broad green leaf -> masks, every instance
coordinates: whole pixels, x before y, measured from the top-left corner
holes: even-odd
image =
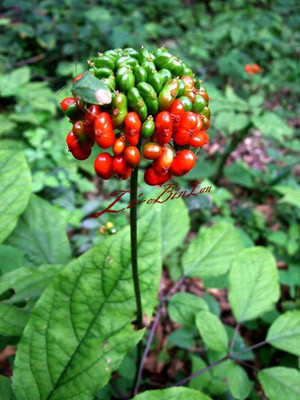
[[[31,188],[31,176],[29,167],[23,154],[11,150],[0,150],[0,179],[1,183],[0,190],[0,244],[12,232],[16,225],[19,217],[22,214],[26,207],[29,199]]]
[[[300,357],[300,313],[299,309],[294,311],[289,311],[279,316],[273,323],[269,329],[266,340],[273,346],[277,348],[296,355]]]
[[[225,96],[228,101],[232,104],[232,108],[235,110],[240,111],[247,111],[248,109],[248,105],[246,101],[241,98],[236,94],[231,86],[227,86],[225,90]]]
[[[46,287],[62,268],[60,265],[44,265],[35,270],[27,268],[19,268],[3,275],[0,279],[0,294],[4,293],[5,291],[13,289],[13,295],[9,299],[3,300],[0,304],[15,304],[24,301],[33,300],[38,298]]]
[[[24,85],[29,82],[30,76],[30,69],[27,65],[23,67],[15,69],[11,72],[0,77],[0,97],[7,97],[14,96],[20,87]]]
[[[112,100],[112,96],[110,90],[104,85],[102,81],[94,76],[90,72],[86,72],[81,79],[77,80],[73,85],[71,90],[75,95],[79,97],[84,101],[91,104],[100,104],[98,105],[110,104]]]
[[[244,187],[251,188],[253,188],[255,184],[252,175],[251,177],[251,172],[250,167],[247,166],[243,161],[239,160],[238,161],[231,164],[227,166],[225,166],[224,170],[225,176],[231,180],[232,181]]]
[[[230,134],[231,133],[238,132],[243,130],[244,129],[248,126],[250,120],[248,116],[248,115],[241,113],[236,113],[234,116],[234,117],[230,122],[227,128]]]
[[[7,245],[0,245],[0,258],[1,262],[0,271],[0,275],[10,271],[14,270],[23,266],[24,262],[24,258],[22,252],[17,249],[14,247]]]
[[[267,396],[268,400],[299,400],[300,396],[300,373],[297,369],[282,367],[278,366],[278,367],[269,368],[259,371],[258,375],[258,379],[262,386],[266,396]]]
[[[264,136],[271,137],[279,141],[281,141],[285,137],[291,137],[293,134],[293,129],[287,125],[285,121],[280,118],[277,114],[273,112],[266,111],[261,115],[255,115],[252,119],[254,126],[261,131]]]
[[[167,389],[159,390],[147,391],[134,397],[133,400],[211,400],[211,398],[203,394],[199,391],[183,387],[175,387]]]
[[[4,376],[0,375],[0,389],[1,387],[0,394],[0,400],[14,400],[15,398],[14,394],[13,393],[11,383],[11,379],[8,378]]]
[[[5,336],[21,336],[24,328],[28,321],[29,317],[29,310],[26,308],[20,308],[13,306],[4,304],[0,304],[0,335]]]
[[[204,342],[209,349],[222,353],[226,353],[228,349],[228,338],[227,333],[224,326],[219,318],[213,314],[208,311],[200,311],[196,316],[196,325]]]
[[[292,188],[288,186],[275,186],[274,189],[278,192],[284,195],[280,200],[280,203],[287,203],[297,207],[300,208],[300,189]]]
[[[60,400],[66,397],[73,399],[89,400],[95,396],[100,388],[106,385],[112,372],[117,369],[126,353],[132,350],[141,337],[144,331],[134,331],[132,324],[136,314],[136,309],[131,268],[129,226],[115,234],[67,265],[54,279],[46,289],[34,308],[19,345],[15,363],[14,386],[18,400]],[[150,318],[156,301],[161,269],[161,255],[159,250],[161,242],[160,214],[154,210],[138,221],[138,254],[140,282],[144,315]]]
[[[204,373],[194,378],[189,381],[188,386],[193,389],[200,390],[200,391],[205,388],[208,387],[211,377],[211,371],[209,370]],[[205,362],[201,357],[191,354],[190,359],[191,357],[191,361],[192,367],[191,374],[193,374],[206,368],[208,366]]]
[[[225,274],[229,269],[234,255],[240,252],[244,247],[243,243],[238,232],[234,226],[225,222],[221,222],[211,227],[205,227],[201,228],[196,238],[191,243],[183,256],[182,262],[185,275],[189,277],[196,277],[217,276],[221,274]]]
[[[69,241],[65,229],[66,221],[62,221],[55,208],[46,201],[39,197],[32,195],[27,208],[19,220],[16,228],[7,240],[7,243],[18,248],[24,253],[26,261],[26,266],[34,267],[45,264],[63,264],[69,261],[71,254]]]
[[[160,208],[161,217],[162,235],[162,245],[163,257],[165,257],[171,253],[174,249],[182,244],[189,230],[190,224],[188,210],[182,198],[175,199],[171,200],[171,198],[176,192],[173,185],[167,184],[157,191],[156,191],[146,198],[140,209],[140,215],[143,215],[154,207]]]
[[[195,333],[194,333],[192,328],[188,327],[190,328],[182,328],[176,329],[171,332],[168,337],[168,346],[171,347],[177,346],[177,347],[185,349],[189,349],[195,346]]]
[[[252,388],[252,384],[243,368],[238,365],[234,363],[233,362],[228,370],[228,377],[229,389],[234,398],[234,399],[243,400],[247,398]]]
[[[229,278],[229,301],[235,317],[238,322],[241,322],[253,319],[261,315],[265,312],[271,309],[279,298],[280,293],[278,273],[275,260],[272,254],[266,249],[262,247],[247,248],[234,257],[230,271]]]
[[[195,322],[195,316],[198,311],[204,310],[208,311],[208,306],[204,300],[200,297],[190,293],[181,292],[183,293],[177,293],[172,296],[169,301],[168,308],[168,313],[171,319],[175,322],[181,325],[186,327],[190,326],[194,326]]]

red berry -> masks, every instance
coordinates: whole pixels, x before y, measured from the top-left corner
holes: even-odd
[[[161,185],[169,180],[171,176],[170,174],[166,174],[162,176],[157,175],[153,169],[154,168],[149,168],[145,171],[144,178],[145,182],[149,185],[153,186],[156,185]]]
[[[158,143],[152,142],[147,142],[143,147],[143,154],[144,158],[151,160],[157,159],[157,158],[161,156],[162,152],[162,145],[161,147]]]
[[[195,147],[201,147],[209,142],[209,137],[205,131],[200,131],[195,134],[195,135],[191,137],[189,141],[189,145]]]
[[[99,176],[103,179],[110,179],[113,174],[113,170],[112,166],[113,160],[112,156],[109,153],[103,152],[96,157],[94,164],[94,168],[98,176]]]
[[[80,120],[78,121],[77,121],[73,124],[73,128],[72,130],[75,136],[79,139],[83,137],[84,135],[84,121]]]
[[[94,126],[95,130],[95,136],[97,143],[100,147],[105,149],[108,148],[113,145],[115,138],[115,134],[113,129],[112,122],[111,118],[109,114],[105,112],[103,112],[99,114],[95,120]]]
[[[125,128],[124,130],[126,138],[131,145],[135,146],[138,144],[139,140],[142,123],[137,113],[133,112],[130,112],[126,114],[125,121],[124,120]]]
[[[158,113],[155,119],[155,135],[159,144],[163,145],[167,144],[170,140],[172,135],[172,119],[171,114],[167,111],[163,111],[159,113]]]
[[[153,169],[157,175],[161,176],[167,174],[169,169],[172,164],[173,160],[173,153],[171,149],[167,147],[164,147],[163,150],[162,155],[158,158],[153,161]]]
[[[77,81],[82,78],[83,74],[80,74],[76,76],[73,80],[73,84]]]
[[[128,146],[130,147],[126,147],[124,151],[124,157],[126,162],[130,167],[134,168],[139,164],[140,160],[140,153],[137,147],[133,146]]]
[[[170,169],[171,174],[176,176],[180,176],[190,171],[194,166],[196,162],[196,157],[194,153],[190,150],[186,149],[179,152],[174,160]]]
[[[76,137],[72,131],[71,130],[68,134],[66,139],[67,145],[70,151],[72,151],[78,149],[80,147],[78,142],[79,142],[78,138]]]
[[[72,97],[68,97],[64,99],[63,99],[61,103],[60,104],[63,111],[67,111],[66,110],[71,104],[76,103],[76,99]]]
[[[124,157],[122,156],[114,156],[112,166],[114,174],[115,173],[122,179],[128,179],[131,174],[132,170],[132,169],[127,163]]]
[[[180,100],[176,99],[175,99],[172,104],[168,111],[170,112],[172,120],[172,127],[173,135],[178,130],[181,118],[184,113],[185,112],[183,103]]]
[[[189,143],[190,137],[191,137],[196,133],[198,124],[199,124],[197,115],[190,111],[186,111],[183,115],[181,119],[178,131],[174,134],[174,138],[175,142],[179,145],[185,145]]]
[[[75,158],[79,160],[83,160],[87,159],[90,155],[91,153],[91,149],[87,149],[77,148],[79,149],[75,149],[72,151],[71,152],[74,157]]]
[[[100,107],[97,105],[91,105],[85,112],[85,119],[86,125],[90,125],[94,124],[96,118],[100,113]]]
[[[113,151],[114,155],[121,155],[123,152],[126,146],[126,140],[125,135],[122,135],[114,141],[113,147]]]

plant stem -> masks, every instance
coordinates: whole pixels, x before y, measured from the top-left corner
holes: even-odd
[[[133,171],[131,176],[130,183],[130,203],[133,204],[130,210],[130,223],[131,245],[131,256],[132,274],[135,294],[137,314],[137,326],[138,330],[143,329],[143,322],[142,318],[143,314],[139,281],[138,269],[137,250],[137,194],[138,172],[138,166]],[[137,350],[136,371],[133,386],[133,390],[134,392],[137,382],[140,368],[142,353],[143,346],[142,345],[142,341],[140,341],[137,346]]]

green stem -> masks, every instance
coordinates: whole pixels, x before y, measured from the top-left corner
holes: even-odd
[[[130,203],[134,205],[130,209],[131,247],[131,255],[132,273],[135,295],[136,300],[137,316],[137,326],[138,330],[143,329],[143,322],[142,318],[143,314],[142,310],[141,295],[139,281],[138,271],[137,248],[137,194],[138,172],[138,166],[133,171],[131,176],[130,183]],[[142,345],[142,341],[140,341],[137,346],[137,354],[136,369],[134,381],[133,386],[133,393],[137,383],[140,366],[141,362],[143,346]]]

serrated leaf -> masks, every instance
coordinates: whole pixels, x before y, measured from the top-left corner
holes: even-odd
[[[217,352],[223,353],[227,353],[228,343],[228,338],[227,333],[224,326],[219,318],[213,314],[208,311],[200,311],[196,316],[196,325],[198,329],[203,340],[208,348]]]
[[[233,363],[230,367],[228,371],[228,377],[229,389],[234,398],[234,399],[243,400],[247,398],[252,388],[252,384],[243,368],[238,365]]]
[[[86,72],[81,79],[77,80],[73,85],[71,89],[74,94],[79,97],[84,101],[91,104],[97,104],[99,105],[110,104],[112,100],[112,96],[110,91],[104,83],[89,72]]]
[[[162,245],[163,257],[165,257],[171,253],[174,249],[182,244],[189,230],[190,224],[188,210],[183,200],[180,198],[172,200],[170,199],[176,191],[169,185],[167,185],[160,190],[156,191],[145,199],[140,208],[140,215],[143,215],[154,207],[158,207],[161,214],[162,238]],[[150,201],[149,204],[146,202]]]
[[[229,270],[231,262],[235,254],[239,253],[244,247],[243,243],[238,232],[234,226],[225,222],[221,222],[211,227],[204,227],[199,230],[197,237],[193,240],[184,254],[182,260],[183,267],[185,275],[189,277],[196,277],[217,276],[221,274],[224,274]]]
[[[300,396],[300,373],[297,369],[282,367],[278,366],[278,367],[269,368],[259,371],[258,375],[258,379],[261,384],[268,399],[269,400],[299,400]]]
[[[11,72],[0,77],[0,97],[7,97],[14,96],[17,92],[19,88],[29,82],[30,76],[30,69],[27,65],[23,67],[15,69]]]
[[[198,311],[203,310],[207,310],[208,312],[208,307],[206,303],[203,299],[198,296],[188,293],[183,292],[181,293],[177,293],[172,296],[171,297],[168,304],[168,313],[171,319],[175,322],[181,325],[186,327],[190,326],[194,326],[195,322],[195,317]]]
[[[65,397],[73,399],[89,400],[95,396],[100,388],[106,385],[112,372],[117,369],[126,353],[130,352],[142,336],[143,331],[134,331],[131,322],[135,319],[136,307],[131,271],[129,226],[108,238],[69,264],[58,274],[47,288],[34,308],[19,345],[15,363],[14,386],[18,400],[30,399],[35,400],[60,400]],[[150,318],[156,301],[161,269],[161,255],[158,250],[161,242],[160,214],[154,210],[138,221],[138,253],[140,282],[144,314]]]
[[[0,389],[1,387],[0,394],[0,400],[15,400],[15,397],[13,393],[11,383],[11,379],[8,378],[4,376],[0,375]]]
[[[29,199],[31,188],[31,176],[29,167],[23,154],[9,150],[0,150],[0,179],[1,183],[0,188],[0,244],[12,232],[16,225],[19,217],[22,214],[26,207]]]
[[[229,301],[235,317],[238,322],[243,322],[257,317],[261,315],[265,312],[271,309],[279,298],[280,293],[278,273],[275,259],[270,251],[262,247],[246,248],[234,257],[231,267],[229,277]]]
[[[69,261],[71,255],[70,246],[65,227],[67,221],[62,221],[59,215],[53,206],[51,206],[48,202],[32,194],[27,208],[19,220],[16,228],[7,240],[7,243],[21,250],[25,256],[26,266],[33,267],[45,264],[63,264]]]
[[[294,311],[289,311],[279,316],[273,323],[269,329],[266,340],[269,343],[273,346],[277,348],[293,354],[300,357],[300,311],[296,310]]]
[[[176,387],[172,388],[160,390],[147,391],[138,395],[133,398],[133,400],[190,400],[211,400],[211,398],[198,391],[191,389],[183,387]]]
[[[249,123],[250,119],[249,118],[246,114],[238,113],[236,113],[233,118],[234,119],[231,119],[227,127],[229,133],[233,133],[236,132],[241,131],[246,128]]]

